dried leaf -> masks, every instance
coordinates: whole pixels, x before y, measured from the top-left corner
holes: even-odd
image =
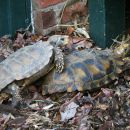
[[[78,28],[74,31],[76,32],[83,35],[88,39],[91,37],[89,35],[85,28]]]
[[[76,113],[76,109],[80,106],[76,104],[77,103],[72,102],[64,108],[64,111],[60,111],[61,117],[61,121],[65,122],[70,119],[74,117]]]
[[[74,32],[74,28],[72,27],[67,27],[67,34],[70,35]]]
[[[107,88],[101,88],[102,92],[106,95],[105,96],[109,97],[112,96],[112,90],[111,90]]]
[[[48,118],[37,113],[30,113],[28,118],[26,119],[26,123],[24,124],[29,125],[30,125],[34,127],[35,128],[40,128],[38,129],[43,128],[45,127],[43,126],[51,126],[52,124],[51,120]]]
[[[105,104],[97,104],[97,106],[96,107],[102,110],[107,110],[105,109],[109,108],[109,106]]]
[[[45,110],[47,110],[54,106],[54,104],[51,104],[42,108]]]

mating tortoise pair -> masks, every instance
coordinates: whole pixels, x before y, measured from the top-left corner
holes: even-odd
[[[65,57],[63,62],[63,56],[61,50],[57,46],[63,45],[68,37],[66,36],[56,36],[57,41],[52,37],[46,42],[39,41],[39,42],[33,45],[28,46],[21,49],[9,56],[7,59],[0,63],[0,74],[1,72],[0,81],[0,90],[1,92],[9,90],[11,91],[14,97],[17,95],[18,86],[24,87],[35,81],[44,75],[43,86],[43,95],[57,92],[61,92],[66,91],[71,92],[76,90],[81,91],[86,90],[90,90],[104,85],[115,79],[118,75],[120,73],[124,70],[129,68],[130,64],[129,58],[130,46],[129,40],[121,44],[117,47],[113,49],[99,50],[86,49],[81,51],[75,51]],[[53,62],[55,62],[57,70],[63,73],[59,73],[54,69],[52,69],[54,65]],[[64,62],[66,64],[63,71]],[[13,100],[17,101],[16,99]]]

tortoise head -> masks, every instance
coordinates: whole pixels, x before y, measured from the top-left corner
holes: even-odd
[[[61,51],[60,47],[64,47],[65,45],[69,43],[69,36],[65,35],[55,35],[51,36],[48,40],[50,43],[54,48],[54,55],[55,53],[54,61],[56,68],[56,69],[59,73],[63,71],[64,67],[64,56],[62,50]]]
[[[122,58],[123,59],[127,57],[130,57],[130,36],[129,36],[123,41],[119,42],[119,45],[118,46],[114,48],[113,53],[114,51],[114,56],[118,58]]]
[[[54,35],[50,37],[49,36],[48,42],[49,40],[50,44],[54,46],[55,47],[61,47],[67,45],[69,42],[69,36],[65,35]]]

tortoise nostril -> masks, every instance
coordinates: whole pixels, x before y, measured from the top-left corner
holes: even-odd
[[[61,41],[64,41],[64,38],[61,38]]]

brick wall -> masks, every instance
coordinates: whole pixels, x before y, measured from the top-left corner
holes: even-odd
[[[35,29],[36,32],[44,34],[47,34],[56,29],[56,25],[61,21],[62,24],[65,24],[71,21],[73,21],[75,14],[77,14],[81,16],[85,16],[87,15],[86,0],[68,0],[66,8],[64,10],[63,16],[61,20],[61,14],[63,9],[65,5],[67,0],[32,0],[33,10],[34,25]]]

